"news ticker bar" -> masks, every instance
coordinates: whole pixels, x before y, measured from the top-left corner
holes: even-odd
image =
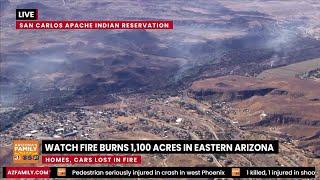
[[[137,153],[141,154],[164,153],[188,154],[225,153],[238,153],[255,154],[264,153],[273,154],[279,152],[279,142],[276,140],[79,140],[75,141],[71,140],[42,140],[41,147],[41,154],[48,154],[97,154],[113,153],[122,154],[132,154]]]
[[[315,167],[3,167],[3,178],[315,178],[316,174]]]

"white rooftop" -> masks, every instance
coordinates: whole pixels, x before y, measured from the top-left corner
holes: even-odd
[[[32,134],[28,133],[24,135],[27,137],[32,137]]]
[[[64,128],[59,128],[55,130],[57,132],[64,131]]]
[[[33,130],[29,132],[32,134],[34,134],[38,132],[38,130]]]
[[[182,118],[177,118],[176,121],[176,123],[181,123],[182,122]]]

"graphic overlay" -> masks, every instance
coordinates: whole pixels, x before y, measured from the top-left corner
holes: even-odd
[[[39,161],[40,154],[39,153],[40,145],[39,147],[39,142],[35,140],[14,140],[13,143],[13,163],[22,164],[22,163],[29,164],[37,164]]]
[[[62,177],[66,176],[66,168],[57,168],[57,175],[58,177]]]
[[[51,174],[51,168],[47,167],[3,167],[3,178],[49,178],[51,177],[50,172]]]
[[[223,140],[152,140],[81,140],[77,141],[63,140],[42,140],[42,154],[53,154],[62,152],[68,154],[86,153],[90,154],[103,153],[151,153],[162,153],[189,154],[196,153],[200,154],[205,153],[251,153],[258,154],[256,153],[270,154],[279,153],[279,148],[278,141],[258,140],[231,140],[227,141]]]
[[[42,163],[45,164],[120,164],[125,165],[136,164],[140,164],[142,163],[141,156],[137,155],[134,156],[130,155],[101,155],[97,156],[93,155],[48,155],[42,155]]]
[[[240,168],[232,168],[231,170],[233,178],[234,177],[240,176],[241,172],[240,174]]]
[[[309,167],[242,167],[238,168],[226,167],[49,167],[51,168],[43,167],[4,167],[5,178],[37,178],[35,177],[44,178],[115,178],[315,178],[315,168]]]
[[[69,30],[84,29],[107,30],[133,29],[137,29],[140,30],[145,29],[164,30],[173,29],[173,21],[44,21],[40,20],[42,21],[17,21],[16,24],[16,29],[36,29],[40,30],[51,29],[60,29]]]
[[[150,29],[159,30],[166,30],[173,29],[173,20],[146,20],[114,21],[110,20],[100,21],[93,21],[83,20],[71,21],[65,20],[61,21],[55,20],[38,20],[38,9],[16,9],[16,29],[22,30],[23,29],[43,30],[50,29],[50,30],[57,29],[69,30],[84,29],[107,30],[133,29],[141,30],[145,29],[146,30],[152,30]]]
[[[16,9],[16,20],[37,20],[38,18],[38,9]]]

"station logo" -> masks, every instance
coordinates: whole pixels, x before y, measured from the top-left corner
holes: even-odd
[[[240,168],[233,168],[231,169],[232,173],[232,176],[236,176],[234,177],[240,176]]]
[[[35,140],[13,140],[13,163],[26,163],[31,164],[29,163],[35,164],[39,162],[39,142]]]
[[[66,176],[66,168],[57,168],[57,176],[60,177]]]
[[[38,18],[38,10],[36,9],[16,9],[16,20],[37,20]]]

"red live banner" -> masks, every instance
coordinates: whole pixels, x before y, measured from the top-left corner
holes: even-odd
[[[50,168],[48,167],[5,167],[5,175],[6,178],[50,178]]]
[[[35,29],[39,30],[52,29],[61,29],[66,30],[85,29],[107,30],[126,29],[139,29],[152,30],[150,29],[159,30],[166,30],[173,29],[173,21],[158,20],[146,21],[90,21],[38,21],[40,20],[33,21],[17,20],[16,23],[16,29]]]
[[[67,155],[69,156],[63,155],[43,155],[42,158],[42,163],[45,164],[96,164],[141,164],[141,156],[135,155],[136,156],[124,155],[101,155],[97,156],[89,155],[91,156],[85,155]]]

